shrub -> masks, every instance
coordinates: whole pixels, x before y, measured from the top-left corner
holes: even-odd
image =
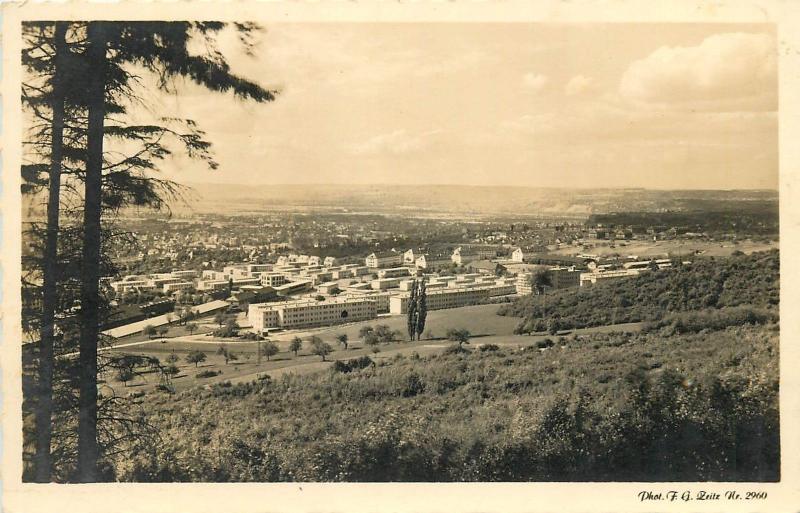
[[[500,349],[498,345],[494,344],[485,344],[481,346],[480,345],[479,350],[482,352],[494,352],[499,350]]]
[[[221,374],[223,373],[221,371],[209,370],[205,370],[196,374],[197,379],[198,378],[207,378],[214,377]]]
[[[455,343],[448,346],[443,350],[443,354],[449,355],[450,354],[455,354],[466,353],[470,351],[468,350],[458,343]]]
[[[549,348],[554,346],[555,344],[552,339],[548,338],[544,339],[536,342],[536,347],[540,349]]]
[[[359,370],[370,366],[374,364],[373,360],[365,355],[355,359],[345,361],[337,360],[334,362],[333,369],[334,372],[349,373],[355,370]]]

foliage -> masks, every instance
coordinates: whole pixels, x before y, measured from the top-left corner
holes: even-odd
[[[235,361],[238,360],[238,355],[233,352],[228,350],[228,348],[222,345],[217,348],[216,354],[224,357],[225,364],[227,364],[231,361]]]
[[[290,351],[294,352],[295,356],[297,356],[298,351],[302,349],[302,339],[299,337],[294,337],[290,343],[289,348]]]
[[[326,360],[326,356],[332,352],[333,348],[327,343],[315,336],[311,338],[311,354],[319,356],[322,358],[322,362]]]
[[[206,362],[207,356],[204,352],[197,350],[193,350],[188,353],[185,358],[187,363],[193,363],[197,367],[199,363]]]
[[[338,359],[334,362],[333,371],[338,372],[347,373],[369,367],[374,365],[374,361],[366,355],[355,359],[343,361]]]
[[[272,356],[278,354],[279,350],[278,346],[274,342],[267,340],[261,346],[261,351],[263,355],[267,357],[268,362]]]
[[[513,303],[501,306],[498,314],[522,317],[516,333],[526,333],[545,330],[539,320],[549,316],[558,316],[561,330],[619,323],[660,320],[666,312],[682,312],[748,305],[776,312],[779,301],[779,252],[774,250],[749,255],[719,259],[711,258],[697,258],[689,265],[678,265],[674,268],[645,273],[633,278],[617,280],[587,288],[556,290],[549,294],[546,311],[540,301],[531,296],[522,297]]]
[[[451,341],[457,342],[460,347],[463,344],[468,344],[470,339],[471,335],[470,331],[466,329],[449,329],[446,334],[447,339]]]
[[[157,393],[151,400],[151,421],[158,425],[168,443],[162,456],[139,455],[114,469],[122,480],[144,481],[774,481],[779,479],[780,459],[778,429],[778,326],[770,324],[732,327],[716,332],[663,336],[656,333],[628,334],[612,333],[570,337],[564,347],[556,345],[544,352],[501,349],[388,360],[369,372],[336,372],[307,375],[283,375],[279,379],[185,391],[178,400]]]
[[[739,306],[717,309],[706,309],[697,311],[672,313],[657,321],[645,323],[642,329],[645,333],[660,330],[663,335],[690,333],[697,333],[706,330],[717,331],[733,326],[753,325],[764,324],[777,321],[778,315],[775,311],[757,309],[750,307]]]

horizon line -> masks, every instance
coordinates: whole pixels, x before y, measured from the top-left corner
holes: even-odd
[[[251,187],[255,186],[290,187],[306,186],[311,187],[316,186],[339,187],[462,187],[489,188],[524,188],[528,189],[579,190],[634,190],[657,191],[692,191],[725,192],[741,191],[780,192],[780,188],[758,187],[749,188],[743,187],[724,188],[702,187],[695,188],[667,187],[623,186],[616,186],[610,185],[601,187],[589,185],[584,186],[578,185],[568,186],[536,185],[508,185],[500,184],[496,185],[476,184],[433,183],[415,184],[391,182],[349,183],[333,183],[329,182],[309,183],[245,183],[186,181],[185,186],[199,185],[220,186],[238,186]]]

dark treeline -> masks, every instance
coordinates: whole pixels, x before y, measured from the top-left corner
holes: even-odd
[[[543,331],[552,319],[556,319],[561,330],[619,323],[660,320],[667,312],[678,312],[748,305],[758,308],[776,310],[779,300],[779,280],[780,260],[778,250],[771,251],[723,258],[697,258],[690,264],[643,274],[633,278],[620,279],[586,288],[557,290],[547,295],[546,302],[538,295],[524,296],[515,302],[501,307],[499,314],[523,318],[517,332]]]
[[[779,213],[777,201],[743,201],[720,205],[720,201],[688,211],[652,212],[623,212],[591,215],[586,224],[590,226],[604,225],[603,226],[633,227],[635,232],[642,232],[651,227],[660,227],[665,230],[673,227],[685,232],[730,233],[741,235],[777,235],[779,228]]]

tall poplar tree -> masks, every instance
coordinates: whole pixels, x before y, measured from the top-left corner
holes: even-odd
[[[424,276],[419,284],[419,290],[417,294],[417,319],[415,328],[417,340],[420,340],[424,332],[427,314],[427,303],[426,280]]]
[[[417,311],[417,280],[415,279],[412,283],[407,308],[407,329],[409,338],[412,342],[415,338],[417,319],[416,313]]]

